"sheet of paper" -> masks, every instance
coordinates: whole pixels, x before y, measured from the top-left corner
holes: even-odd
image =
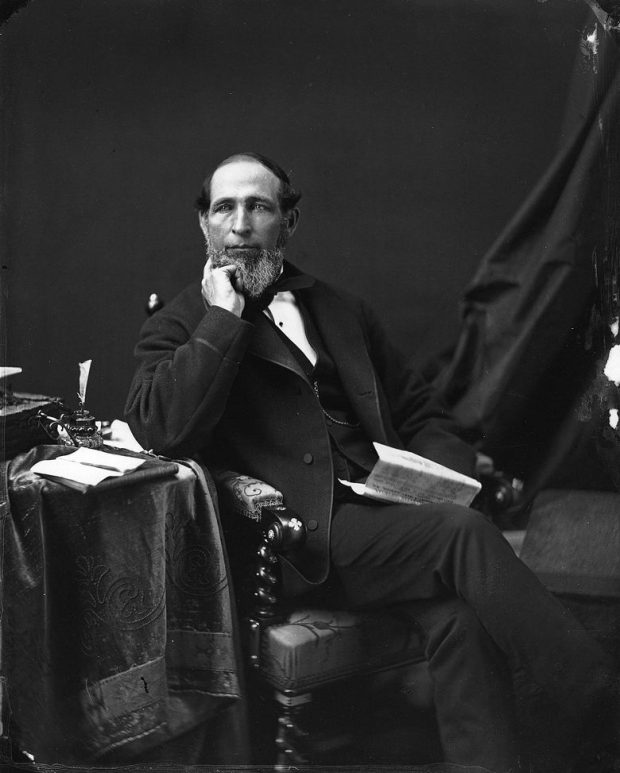
[[[44,475],[70,480],[88,486],[95,486],[103,480],[110,477],[117,477],[122,475],[122,472],[107,469],[103,469],[89,465],[77,464],[62,457],[52,460],[44,460],[36,463],[30,471]]]
[[[113,470],[122,473],[128,472],[134,470],[143,464],[145,460],[118,454],[110,453],[84,447],[79,447],[76,451],[61,458],[71,463],[77,463],[85,465],[93,466],[108,470]]]
[[[355,493],[378,500],[410,504],[438,503],[449,502],[465,505],[469,505],[481,488],[481,484],[476,480],[411,452],[374,443],[379,458],[365,484],[354,484],[344,481]]]
[[[375,449],[380,460],[387,463],[410,467],[417,470],[422,469],[435,472],[453,480],[459,480],[465,483],[471,483],[476,484],[479,482],[470,477],[443,465],[412,452],[387,446],[376,442],[372,442]]]
[[[22,367],[18,367],[0,366],[0,379],[6,378],[20,373],[22,372]]]
[[[416,504],[452,502],[456,504],[469,505],[480,489],[480,484],[470,486],[461,482],[448,479],[425,472],[417,472],[413,470],[396,470],[392,467],[385,467],[378,462],[366,484],[366,495],[396,502]]]
[[[365,484],[350,481],[341,479],[337,480],[343,485],[350,488],[354,493],[361,496],[365,496],[367,491]]]
[[[387,502],[393,502],[401,500],[395,500],[393,496],[389,494],[383,494],[367,488],[365,484],[361,483],[338,479],[340,483],[347,487],[349,487],[355,494],[378,501]],[[413,502],[402,500],[405,503],[419,504],[414,501]]]
[[[121,420],[116,419],[111,422],[110,431],[110,436],[104,440],[104,445],[110,447],[123,448],[137,452],[144,452],[145,450],[138,442],[131,432],[128,424]]]

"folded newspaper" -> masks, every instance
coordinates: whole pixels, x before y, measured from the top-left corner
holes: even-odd
[[[481,488],[480,482],[470,477],[411,452],[394,448],[377,443],[373,443],[379,457],[365,483],[356,483],[340,479],[341,484],[349,487],[358,495],[382,501],[410,504],[451,503],[469,506]]]

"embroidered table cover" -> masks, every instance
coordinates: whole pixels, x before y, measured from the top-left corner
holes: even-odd
[[[33,463],[72,451],[58,446],[40,446],[2,465],[0,536],[2,547],[2,644],[1,657],[3,734],[40,763],[82,763],[124,758],[131,759],[202,724],[206,727],[224,711],[230,714],[227,739],[219,739],[230,750],[231,762],[243,762],[246,751],[240,660],[225,557],[211,485],[194,462],[178,463],[178,472],[144,480],[133,478],[82,494],[29,472]]]

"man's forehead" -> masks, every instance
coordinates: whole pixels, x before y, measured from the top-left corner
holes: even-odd
[[[230,196],[249,195],[261,195],[277,199],[280,187],[280,180],[268,169],[258,162],[250,159],[238,159],[225,164],[217,168],[211,178],[211,199]]]

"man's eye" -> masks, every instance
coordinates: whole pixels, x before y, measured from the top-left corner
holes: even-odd
[[[217,204],[213,209],[213,211],[217,213],[222,212],[226,212],[231,211],[232,207],[229,203],[223,202],[224,203]]]
[[[252,209],[260,211],[270,211],[270,209],[268,205],[262,202],[254,202],[251,206]]]

